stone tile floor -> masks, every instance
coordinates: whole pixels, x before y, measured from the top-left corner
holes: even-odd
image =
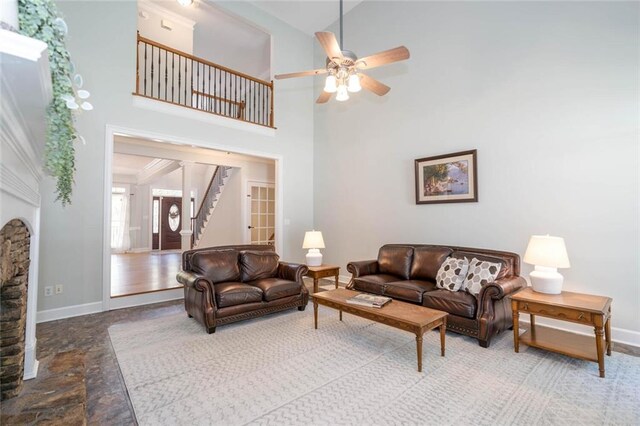
[[[89,424],[120,425],[137,424],[107,331],[113,323],[132,322],[160,317],[185,312],[182,300],[180,300],[106,312],[61,320],[38,324],[37,329],[38,358],[45,358],[60,352],[78,349],[86,353],[87,416]],[[617,344],[613,350],[635,356],[640,356],[640,349]],[[26,381],[25,387],[30,386],[30,381]]]

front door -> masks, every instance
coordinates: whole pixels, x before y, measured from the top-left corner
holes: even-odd
[[[181,233],[183,216],[181,211],[182,199],[181,197],[161,197],[161,232],[160,236],[161,242],[161,250],[177,249],[181,249]]]

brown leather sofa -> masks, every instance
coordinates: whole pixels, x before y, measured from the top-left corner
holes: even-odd
[[[382,295],[439,310],[449,312],[446,329],[477,338],[481,347],[489,347],[492,337],[502,331],[512,327],[512,312],[508,295],[526,287],[526,282],[520,275],[520,259],[518,254],[500,251],[450,246],[403,244],[388,244],[380,248],[377,260],[350,262],[346,269],[353,274],[347,287],[355,290]],[[501,269],[495,281],[483,287],[479,294],[475,296],[464,291],[453,292],[448,290],[436,288],[436,276],[441,265],[448,256],[459,258],[467,257],[471,261],[473,257],[482,260],[501,264]]]
[[[189,316],[194,318],[204,325],[208,333],[214,333],[217,325],[227,324],[297,307],[301,311],[305,310],[310,295],[303,282],[303,277],[309,269],[304,265],[281,262],[272,245],[237,245],[205,248],[186,251],[182,254],[182,271],[177,274],[177,280],[184,285],[184,294],[185,308]]]

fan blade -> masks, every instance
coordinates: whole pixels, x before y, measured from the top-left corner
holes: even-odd
[[[408,59],[410,56],[409,50],[404,45],[396,48],[377,53],[358,60],[357,62],[359,69],[368,69]]]
[[[326,53],[329,59],[336,58],[343,58],[342,52],[334,34],[330,32],[316,32],[315,35],[321,45]]]
[[[333,94],[328,92],[322,91],[318,98],[317,97],[316,103],[320,104],[328,102],[331,98]]]
[[[383,96],[390,91],[390,87],[384,84],[373,78],[363,74],[360,74],[360,83],[362,87],[374,93],[379,96]]]
[[[300,72],[291,73],[275,75],[275,79],[283,79],[299,77],[308,76],[318,75],[327,73],[327,69],[319,69],[315,70],[312,70]]]

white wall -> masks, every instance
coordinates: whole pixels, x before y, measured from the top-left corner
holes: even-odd
[[[315,228],[322,231],[327,248],[323,252],[327,262],[345,266],[348,261],[374,258],[381,244],[399,242],[441,243],[509,250],[523,255],[530,235],[544,233],[565,237],[572,268],[560,271],[565,275],[565,289],[613,297],[613,326],[640,332],[638,127],[639,3],[610,2],[363,2],[345,17],[345,47],[363,56],[403,44],[411,50],[411,60],[369,72],[393,89],[383,99],[363,91],[344,104],[333,102],[315,108],[314,195]],[[479,203],[414,205],[414,159],[469,149],[478,149]],[[322,55],[316,45],[316,67],[322,63]],[[523,265],[523,275],[528,275],[532,266]]]
[[[164,3],[146,1],[138,2],[137,28],[141,36],[189,54],[193,54],[194,38],[194,23],[164,8]],[[162,20],[170,27],[170,29],[162,27]]]
[[[299,248],[305,230],[313,225],[313,196],[309,190],[313,185],[313,98],[312,87],[303,81],[291,81],[276,87],[275,119],[278,128],[275,138],[134,107],[131,94],[135,85],[135,55],[137,11],[136,2],[62,1],[56,3],[64,15],[69,28],[68,46],[78,71],[83,74],[86,88],[91,91],[91,101],[95,109],[78,117],[77,128],[87,141],[86,145],[76,144],[76,175],[72,205],[65,208],[55,201],[54,182],[49,178],[42,183],[41,287],[64,283],[65,293],[47,298],[39,297],[38,311],[102,301],[103,210],[104,202],[105,129],[107,124],[138,130],[176,136],[210,146],[234,148],[245,151],[253,151],[281,157],[283,180],[283,216],[291,222],[284,228],[282,258],[293,261],[304,261],[304,253]],[[313,65],[310,53],[313,45],[311,38],[260,11],[249,4],[232,2],[223,6],[269,30],[276,40],[274,55],[278,71],[309,68]]]
[[[214,7],[201,6],[194,15],[202,18],[194,30],[194,55],[258,78],[265,80],[271,80],[271,69],[270,65],[271,55],[271,37],[266,33]]]

